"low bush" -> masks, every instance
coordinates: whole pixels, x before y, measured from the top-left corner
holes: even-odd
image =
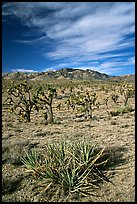
[[[111,116],[117,116],[117,115],[126,113],[130,112],[134,110],[131,106],[127,105],[123,107],[118,106],[120,107],[117,107],[115,111],[110,111]]]

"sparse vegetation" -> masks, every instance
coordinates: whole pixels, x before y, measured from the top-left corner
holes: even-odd
[[[45,93],[43,88],[42,85],[37,86],[36,89],[36,93],[34,90],[32,93],[32,85],[29,85],[26,80],[25,81],[19,84],[17,84],[11,83],[11,85],[9,89],[7,89],[7,91],[9,95],[6,100],[10,106],[9,110],[12,114],[14,112],[19,118],[21,120],[26,119],[28,123],[29,122],[31,121],[31,118],[30,118],[33,107],[38,113],[41,108],[45,110],[47,111],[45,112],[43,112],[44,119],[47,120],[48,120],[49,117],[49,123],[53,123],[53,116],[52,103],[53,99],[56,94],[56,89],[54,88],[49,84],[47,84],[47,87],[48,93]]]
[[[20,119],[26,119],[29,123],[31,119],[30,116],[31,112],[34,105],[36,106],[36,105],[33,99],[34,96],[31,95],[32,86],[30,85],[28,85],[27,81],[25,81],[20,84],[14,84],[14,82],[12,82],[9,89],[7,89],[7,91],[9,95],[7,99],[6,100],[10,106],[9,110],[12,114],[14,112],[19,118]]]
[[[92,119],[92,110],[93,110],[92,106],[97,104],[98,109],[99,107],[99,103],[96,103],[97,98],[96,93],[91,94],[87,91],[85,94],[81,94],[79,91],[76,93],[72,93],[69,98],[65,101],[65,103],[67,106],[68,112],[71,106],[74,112],[76,109],[76,113],[84,113],[84,117],[86,118],[90,117],[88,118]]]
[[[110,111],[110,113],[112,116],[116,116],[120,114],[128,113],[129,112],[134,111],[134,110],[131,106],[127,105],[123,107],[118,106],[120,107],[117,107],[115,111]]]
[[[124,100],[124,105],[126,106],[128,102],[129,98],[130,98],[134,97],[135,93],[135,91],[133,87],[131,86],[129,86],[131,85],[127,83],[123,83],[121,86],[120,90],[119,91],[122,96],[123,94]]]
[[[47,84],[47,89],[48,93],[45,93],[44,88],[42,86],[38,86],[37,89],[36,98],[38,105],[40,102],[40,105],[44,105],[41,107],[45,110],[47,111],[43,113],[44,115],[44,119],[49,121],[50,122],[48,123],[53,123],[53,109],[52,107],[53,103],[53,99],[57,94],[56,89],[52,87],[52,85],[51,84]],[[49,120],[48,119],[49,117]]]
[[[53,78],[39,81],[28,79],[26,83],[24,80],[15,80],[11,87],[11,79],[3,78],[2,115],[2,180],[3,185],[2,196],[3,202],[56,202],[66,202],[97,202],[134,201],[134,137],[135,89],[133,83],[127,83],[110,81],[82,80],[73,80]]]

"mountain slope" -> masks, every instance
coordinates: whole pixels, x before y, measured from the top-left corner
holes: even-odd
[[[135,80],[135,75],[116,76],[112,76],[92,70],[89,69],[85,70],[69,68],[65,68],[58,70],[54,71],[50,70],[45,72],[27,73],[19,72],[7,73],[3,73],[2,76],[4,78],[15,80],[22,79],[41,80],[52,79],[66,79],[89,80],[105,80],[120,81],[122,80],[134,82]]]

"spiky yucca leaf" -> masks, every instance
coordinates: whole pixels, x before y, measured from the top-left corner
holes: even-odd
[[[97,149],[95,145],[92,145],[84,140],[85,141],[71,142],[66,142],[66,141],[55,143],[47,144],[43,156],[44,158],[42,162],[39,161],[37,153],[32,151],[27,154],[26,158],[22,158],[22,162],[26,165],[27,168],[34,172],[40,182],[44,183],[46,191],[52,189],[51,192],[60,190],[65,193],[63,194],[68,196],[76,193],[84,195],[89,195],[87,196],[93,195],[92,192],[98,188],[100,183],[104,181],[110,181],[104,173],[103,168],[107,164],[108,158],[105,157],[105,153],[104,148],[100,149],[101,150]]]

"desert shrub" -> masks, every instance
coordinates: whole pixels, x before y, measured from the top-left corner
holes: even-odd
[[[108,113],[112,116],[119,116],[117,115],[121,114],[121,110],[114,110],[116,111],[111,111]]]
[[[118,123],[115,121],[111,121],[111,125],[116,125]]]
[[[122,113],[126,113],[134,111],[134,110],[131,106],[127,105],[126,106],[122,108]]]
[[[7,142],[2,145],[2,152],[3,150],[2,157],[2,161],[4,162],[8,162],[12,164],[18,165],[22,164],[21,161],[21,157],[22,157],[24,153],[24,149],[26,149],[27,151],[29,142],[28,140],[24,141],[20,141],[16,143],[16,142],[12,144],[10,142],[10,144]]]
[[[61,124],[62,122],[62,121],[60,117],[56,117],[54,120],[54,124]]]
[[[35,148],[30,152],[26,152],[26,156],[22,157],[22,161],[26,167],[32,174],[36,178],[38,183],[37,185],[43,187],[44,192],[49,194],[56,195],[61,193],[64,197],[68,197],[75,194],[76,195],[91,196],[94,194],[93,191],[98,188],[103,181],[110,181],[106,175],[106,171],[104,169],[109,159],[110,158],[106,156],[104,148],[100,149],[88,142],[84,141],[74,142],[70,142],[64,141],[62,142],[50,143],[45,146],[45,150],[41,156],[38,153]]]
[[[110,111],[111,116],[117,116],[117,115],[126,113],[130,112],[134,110],[131,106],[127,105],[123,107],[119,106],[117,107],[115,111]]]

